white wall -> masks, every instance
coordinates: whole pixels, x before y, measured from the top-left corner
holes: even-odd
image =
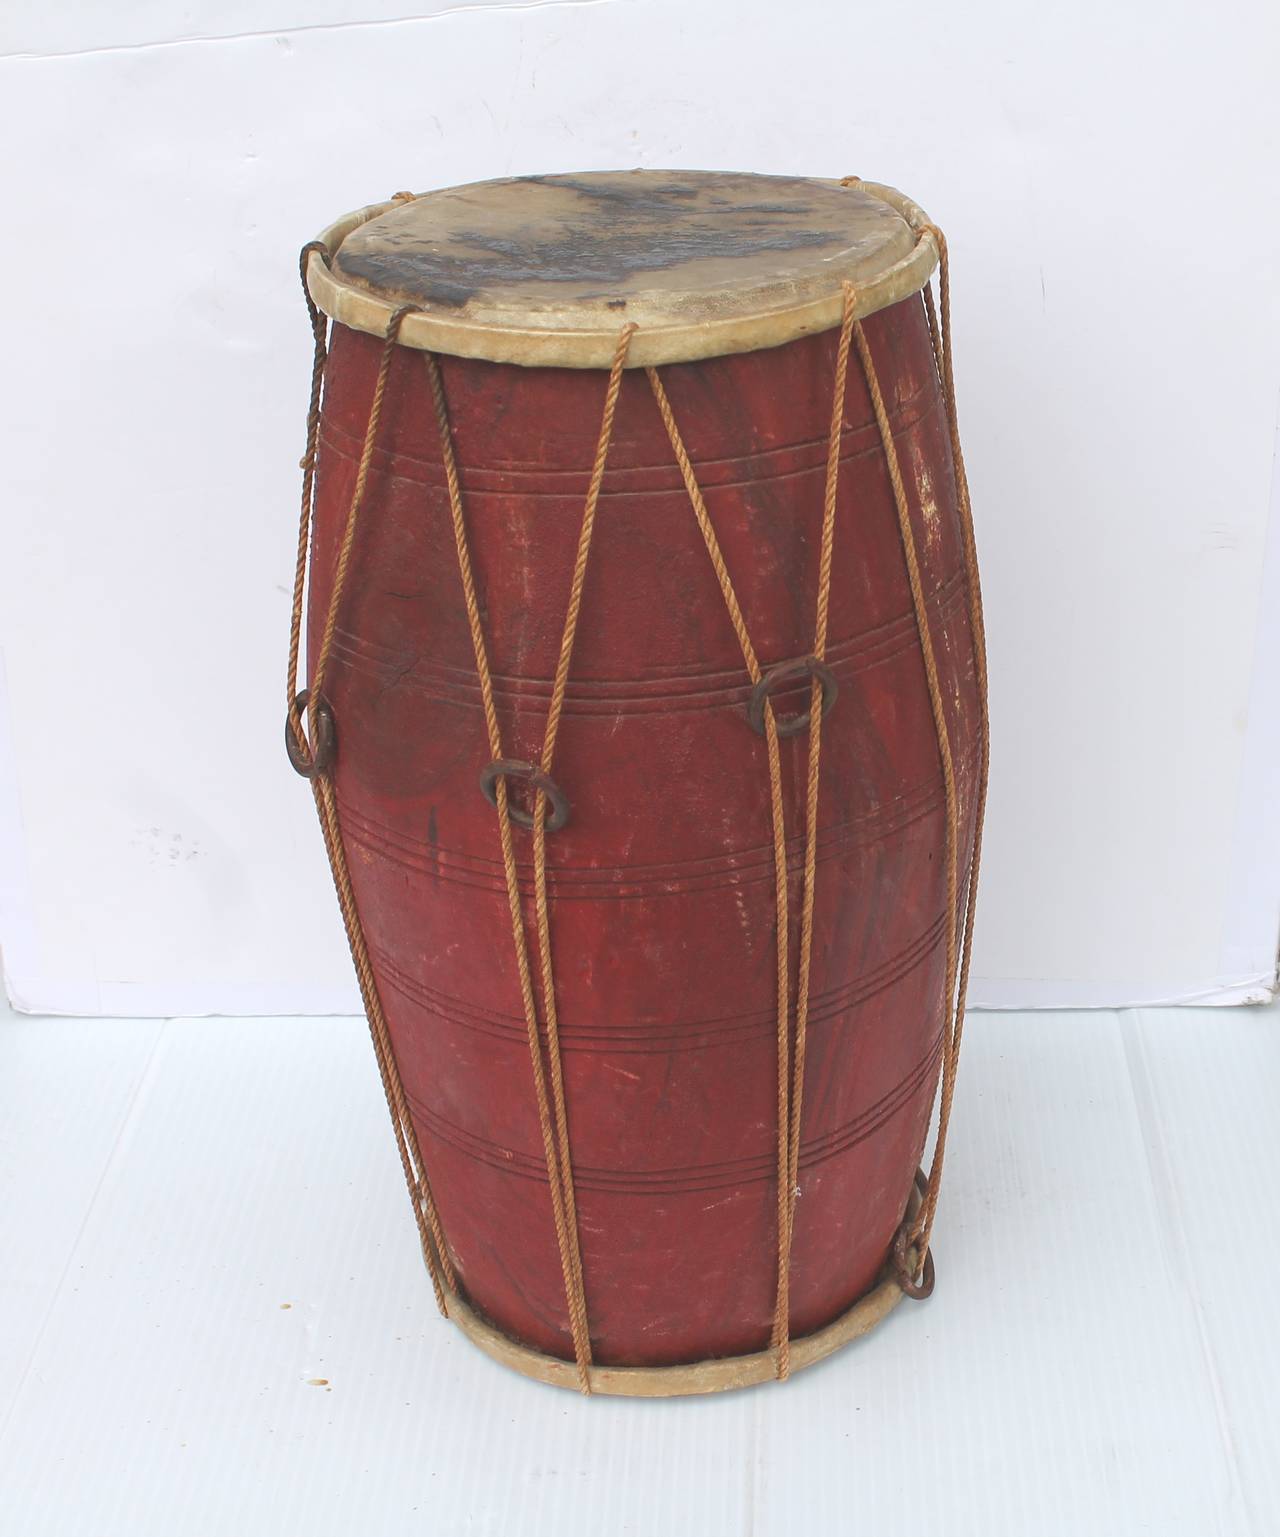
[[[1277,31],[1271,4],[1041,4],[916,0],[911,6],[692,0],[419,7],[355,0],[115,4],[11,2],[0,9],[0,141],[7,146],[0,464],[8,484],[0,556],[3,681],[0,712],[0,937],[9,992],[26,1009],[117,1013],[346,1010],[356,1006],[307,791],[286,766],[281,746],[282,674],[309,341],[294,270],[296,248],[336,214],[394,191],[526,171],[661,164],[863,176],[894,182],[919,199],[951,234],[960,391],[987,593],[993,698],[991,811],[973,997],[989,1004],[1258,996],[1272,981],[1280,901],[1280,827],[1268,804],[1279,740],[1280,568],[1263,585],[1280,375],[1280,203],[1275,199]]]

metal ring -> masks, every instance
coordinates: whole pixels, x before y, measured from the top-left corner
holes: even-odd
[[[331,765],[336,751],[336,729],[333,714],[327,701],[321,696],[309,711],[311,730],[315,743],[308,743],[305,748],[299,745],[294,729],[292,715],[287,715],[285,726],[285,742],[287,755],[292,766],[303,778],[312,779],[326,772]],[[302,690],[295,698],[294,704],[299,720],[308,711],[309,690]]]
[[[910,1220],[905,1218],[895,1235],[891,1252],[894,1277],[903,1293],[914,1300],[924,1300],[933,1293],[935,1282],[935,1271],[931,1248],[926,1248],[923,1258],[913,1270],[909,1262],[909,1252],[911,1248]],[[922,1198],[927,1189],[927,1179],[922,1169],[917,1167],[913,1181]]]
[[[545,825],[547,832],[557,831],[568,822],[571,810],[567,797],[556,783],[534,765],[523,760],[497,759],[486,765],[479,775],[480,789],[492,806],[497,807],[496,782],[501,777],[521,778],[533,791],[543,791],[549,804],[549,812]],[[508,813],[512,821],[523,827],[533,829],[534,815],[515,805],[508,798]]]
[[[822,685],[821,717],[826,719],[838,696],[838,684],[831,670],[814,655],[777,665],[766,672],[753,689],[747,708],[748,723],[759,734],[764,734],[764,705],[766,697],[778,687],[807,676],[817,679]],[[795,736],[809,726],[811,712],[807,710],[795,716],[775,721],[778,737]]]

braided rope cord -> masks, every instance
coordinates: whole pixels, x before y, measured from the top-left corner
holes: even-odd
[[[511,827],[509,796],[505,775],[498,775],[494,783],[499,834],[518,973],[553,1212],[580,1388],[589,1395],[592,1358],[585,1299],[559,1039],[546,882],[546,793],[538,788],[533,820],[535,907],[549,1073],[544,1067],[536,1000]],[[607,387],[596,453],[584,509],[541,757],[542,773],[550,774],[568,680],[596,514],[627,353],[636,326],[628,324],[620,334]],[[490,752],[495,763],[504,756],[447,407],[439,363],[430,352],[424,358],[436,415],[464,601],[475,656]]]
[[[794,1055],[792,1062],[789,998],[789,916],[785,813],[777,721],[766,693],[763,712],[770,793],[775,872],[777,978],[778,1171],[776,1304],[772,1335],[776,1378],[784,1381],[790,1373],[790,1260],[798,1179],[799,1141],[805,1055],[816,862],[817,816],[821,746],[822,684],[816,676],[811,686],[805,853]],[[856,294],[851,284],[845,282],[843,317],[837,351],[824,502],[813,657],[821,663],[825,654],[843,409]],[[649,367],[647,376],[714,570],[753,686],[764,678],[711,518],[658,371]]]
[[[796,1014],[795,1058],[790,1112],[788,1245],[791,1239],[798,1186],[799,1145],[810,985],[810,970],[816,873],[820,755],[823,717],[821,681],[816,677],[811,685],[806,813],[806,840]],[[825,660],[838,484],[840,448],[855,297],[852,284],[844,284],[844,309],[837,349],[827,461],[813,655],[819,661]]]
[[[863,327],[855,326],[855,341],[877,422],[894,501],[944,783],[945,811],[945,854],[944,875],[947,911],[945,975],[943,999],[943,1072],[945,1101],[947,1084],[954,1081],[953,1049],[958,958],[958,793],[948,725],[910,511],[897,450],[873,358]],[[906,1230],[899,1230],[895,1256],[901,1270],[905,1268]],[[936,1208],[936,1184],[928,1182],[921,1205],[932,1196]],[[927,1246],[921,1241],[916,1252],[922,1268]],[[917,1285],[915,1276],[899,1277]]]
[[[787,1283],[783,1270],[788,1237],[791,1202],[788,1192],[789,1166],[789,928],[786,841],[781,762],[777,724],[770,699],[765,695],[763,718],[770,792],[775,875],[777,977],[777,1107],[779,1131],[777,1157],[778,1305],[775,1311],[772,1342],[778,1357],[777,1374],[784,1377],[789,1370],[789,1350],[780,1314]],[[724,599],[752,684],[759,685],[764,678],[709,513],[658,371],[648,367],[646,373]]]
[[[297,553],[291,612],[287,681],[287,727],[298,759],[310,781],[345,930],[372,1037],[377,1064],[437,1306],[448,1317],[446,1293],[457,1292],[457,1282],[399,1074],[351,880],[342,839],[338,805],[329,768],[309,746],[301,715],[297,681],[308,557],[313,519],[315,474],[323,377],[327,354],[327,323],[307,292],[306,268],[313,250],[328,258],[324,246],[312,241],[301,253],[300,265],[314,343]],[[356,527],[377,433],[389,366],[400,316],[395,317],[384,341],[356,487],[349,511],[325,624],[326,646],[331,646]],[[311,722],[316,723],[325,707],[321,687],[324,669],[316,665],[307,706]]]
[[[321,397],[324,371],[328,353],[328,320],[311,298],[306,279],[309,256],[314,251],[327,258],[327,250],[319,241],[312,241],[303,247],[299,260],[299,270],[313,338],[313,360],[310,386],[305,450],[300,466],[303,472],[299,533],[293,585],[289,647],[287,663],[287,723],[297,748],[305,754],[307,745],[297,701],[297,684],[302,618],[309,549]]]
[[[897,1253],[913,1247],[923,1262],[937,1208],[964,1025],[989,776],[989,699],[985,628],[971,501],[958,424],[951,335],[951,292],[948,248],[943,232],[935,225],[924,226],[939,251],[940,323],[930,286],[924,289],[924,303],[947,416],[955,477],[972,647],[979,705],[979,759],[974,812],[972,852],[966,876],[959,974],[952,1006],[952,1018],[944,1040],[943,1077],[934,1154],[919,1211],[902,1236]],[[954,931],[959,918],[953,910],[950,923]]]
[[[920,1276],[929,1274],[929,1240],[936,1211],[956,1081],[970,967],[989,764],[988,693],[984,629],[971,504],[958,429],[950,331],[950,276],[945,237],[931,224],[918,232],[933,239],[940,255],[941,323],[927,287],[924,301],[951,443],[980,716],[980,752],[972,854],[964,879],[963,918],[959,874],[959,794],[934,644],[902,471],[872,352],[862,324],[853,319],[852,289],[846,284],[829,442],[814,658],[824,660],[841,423],[850,339],[854,342],[872,403],[890,481],[944,781],[947,938],[943,1008],[942,1082],[934,1154],[916,1215],[899,1230],[892,1256],[900,1283],[912,1296],[928,1294]],[[804,879],[793,1065],[788,1073],[788,917],[781,771],[776,722],[767,698],[764,714],[774,833],[779,969],[779,1138],[778,1287],[773,1336],[779,1379],[789,1373],[789,1265],[798,1183],[799,1146],[810,978],[822,711],[820,682],[816,677],[811,687]],[[753,684],[761,682],[760,667],[698,483],[657,370],[647,372]]]
[[[583,1320],[583,1334],[588,1362],[590,1349],[587,1326],[559,1038],[559,1021],[553,970],[546,872],[547,795],[541,787],[536,792],[533,833],[535,884],[535,911],[543,991],[547,1052],[555,1107],[560,1171],[563,1183],[567,1230],[573,1235],[572,1251],[578,1304]],[[584,509],[540,762],[541,772],[548,777],[551,773],[575,640],[599,497],[612,436],[615,413],[630,341],[638,327],[630,323],[621,330],[607,386],[596,453]]]

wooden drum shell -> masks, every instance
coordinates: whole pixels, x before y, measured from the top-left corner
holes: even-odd
[[[547,838],[551,933],[586,1300],[595,1361],[608,1366],[657,1366],[758,1352],[769,1344],[776,1290],[777,1113],[776,922],[769,784],[764,739],[747,724],[750,679],[645,375],[625,375],[599,509],[553,776],[573,806],[568,824]],[[396,348],[325,689],[339,737],[334,778],[349,866],[398,1065],[458,1280],[470,1307],[511,1339],[567,1361],[573,1354],[494,812],[478,786],[489,755],[425,358]],[[791,1281],[791,1333],[802,1337],[832,1322],[877,1282],[909,1197],[936,1086],[944,1013],[945,807],[938,746],[885,455],[856,353],[850,364],[842,436],[827,659],[840,691],[823,730],[810,1014]],[[536,368],[440,357],[506,757],[539,757],[607,376],[597,370]],[[661,372],[763,668],[810,654],[837,333],[825,332],[764,350],[667,366]],[[959,785],[961,870],[972,847],[980,708],[950,440],[924,309],[917,294],[864,320],[903,467]],[[317,653],[382,349],[378,339],[336,324],[324,382],[309,613],[309,651]],[[789,861],[794,994],[805,834],[806,732],[781,741]],[[528,931],[533,934],[531,834],[514,828]],[[807,682],[774,696],[780,717],[807,708]]]

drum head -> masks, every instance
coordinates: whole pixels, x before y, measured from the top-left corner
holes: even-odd
[[[928,280],[937,256],[923,213],[894,189],[869,184],[717,172],[636,170],[506,179],[437,191],[360,210],[323,232],[331,263],[314,254],[308,266],[308,285],[319,307],[347,326],[382,335],[394,310],[413,305],[399,332],[405,345],[497,361],[546,366],[608,367],[622,326],[637,326],[629,357],[631,367],[770,347],[840,323],[844,283],[853,284],[858,315],[867,314],[914,293]]]

